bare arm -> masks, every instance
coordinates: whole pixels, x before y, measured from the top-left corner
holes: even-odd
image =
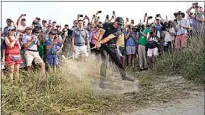
[[[145,13],[143,21],[144,23],[146,21],[147,13]]]
[[[146,39],[147,35],[140,31],[140,32]]]
[[[111,34],[99,42],[102,44],[106,43],[112,39],[116,37],[115,35]]]
[[[192,5],[189,9],[188,8],[186,12],[189,16],[190,14],[191,9],[192,11],[193,6]]]
[[[5,62],[5,49],[2,49],[2,62]]]
[[[32,39],[27,41],[28,42],[24,44],[25,49],[26,48],[33,42],[34,38],[32,36]]]
[[[74,50],[74,38],[72,38],[71,45],[73,52]]]
[[[16,25],[18,26],[20,22],[19,22],[23,15],[21,14],[19,18],[18,17]]]
[[[10,47],[11,49],[17,41],[18,39],[17,38],[15,39],[11,42],[10,42],[8,37],[5,37],[5,41],[6,45]]]
[[[129,31],[125,38],[125,39],[129,39],[128,38],[130,34],[130,33]]]
[[[54,44],[51,44],[45,48],[48,50],[52,47],[53,47]]]
[[[100,34],[98,40],[99,42],[101,40],[105,32],[105,30],[104,29],[100,29]]]

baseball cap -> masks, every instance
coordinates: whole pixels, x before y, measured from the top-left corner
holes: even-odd
[[[15,29],[15,27],[11,26],[9,28],[8,26],[8,31]]]
[[[161,18],[159,17],[157,17],[156,20],[161,20]]]
[[[118,25],[123,25],[124,23],[124,21],[122,17],[117,17],[115,20],[116,23],[117,21]]]
[[[8,22],[9,20],[10,22],[13,21],[9,18],[5,20]]]
[[[55,35],[55,34],[52,30],[51,32],[50,30],[49,35]]]
[[[27,30],[32,30],[32,28],[28,26],[24,29]]]
[[[37,20],[42,20],[38,17],[36,17]]]

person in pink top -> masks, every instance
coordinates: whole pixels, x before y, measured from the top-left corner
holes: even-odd
[[[18,79],[19,81],[19,68],[21,63],[23,63],[20,53],[20,49],[21,49],[19,41],[20,32],[16,37],[14,35],[15,29],[14,27],[10,27],[8,30],[8,36],[5,37],[6,48],[5,55],[5,61],[7,66],[9,70],[9,76],[12,81],[13,79],[13,75],[17,81]]]
[[[102,28],[102,25],[100,24],[98,24],[95,29],[92,33],[91,45],[92,44],[96,44],[96,42],[98,42],[100,37],[100,33]],[[100,52],[99,49],[94,49],[90,51],[93,52],[97,55],[99,55]]]

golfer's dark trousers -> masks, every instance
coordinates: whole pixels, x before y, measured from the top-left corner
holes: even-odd
[[[100,49],[100,51],[102,62],[100,70],[101,79],[100,77],[101,82],[104,81],[106,77],[107,63],[109,61],[108,59],[108,55],[110,55],[110,57],[112,60],[117,66],[122,77],[122,78],[126,77],[125,71],[125,67],[124,69],[120,56],[117,51],[117,46],[115,44],[109,45],[105,45],[103,44]]]

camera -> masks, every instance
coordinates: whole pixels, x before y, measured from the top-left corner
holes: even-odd
[[[194,3],[192,4],[193,6],[194,7],[198,6],[198,3]]]
[[[151,19],[154,17],[150,16],[146,18]]]
[[[78,17],[83,17],[83,15],[82,14],[78,14]]]
[[[156,14],[156,17],[160,17],[160,14]]]
[[[99,14],[103,12],[101,11],[97,11],[96,15],[97,14]]]
[[[106,15],[106,19],[109,19],[109,15]]]
[[[144,27],[144,25],[138,24],[138,25],[132,28],[133,33],[134,32],[138,32],[143,31]]]
[[[113,15],[115,15],[115,11],[113,11]]]

